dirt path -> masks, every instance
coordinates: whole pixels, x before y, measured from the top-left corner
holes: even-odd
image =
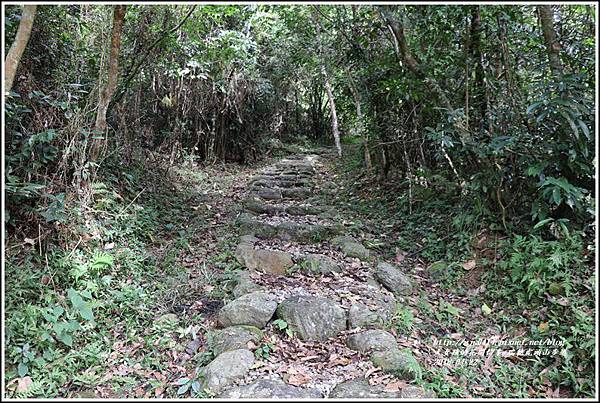
[[[207,335],[207,350],[212,352],[214,359],[201,369],[198,379],[207,394],[222,397],[429,397],[427,392],[410,384],[421,375],[420,365],[395,332],[388,328],[397,306],[413,293],[415,282],[394,265],[384,261],[364,246],[361,239],[352,237],[346,228],[344,220],[327,202],[337,190],[324,173],[324,162],[333,157],[332,151],[324,149],[311,154],[290,156],[257,172],[249,181],[237,220],[240,238],[234,255],[243,269],[235,276],[235,287],[225,305],[215,315],[215,328]]]

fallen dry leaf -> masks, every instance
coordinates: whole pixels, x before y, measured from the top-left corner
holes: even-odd
[[[462,264],[463,269],[468,271],[474,269],[476,265],[476,261],[475,260],[471,260]]]
[[[394,381],[389,383],[385,386],[384,390],[391,392],[395,392],[400,390],[408,385],[406,382],[399,380],[398,381]]]
[[[297,373],[289,376],[288,380],[288,384],[295,386],[298,386],[306,383],[311,380],[311,377],[303,373]]]
[[[18,378],[16,391],[18,392],[16,393],[24,393],[28,391],[30,387],[33,382],[31,377],[27,376],[22,378]]]

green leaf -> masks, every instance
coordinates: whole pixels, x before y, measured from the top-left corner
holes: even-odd
[[[537,229],[554,220],[553,218],[549,218],[542,220],[536,224],[533,228],[533,229]]]
[[[68,294],[74,309],[79,313],[84,320],[92,321],[94,318],[92,310],[89,304],[83,300],[83,299],[74,289],[69,289]]]
[[[555,187],[552,192],[552,199],[556,205],[559,205],[562,199],[561,197],[560,190],[558,187]]]
[[[53,313],[57,318],[61,316],[64,312],[64,309],[60,306],[55,306],[53,309]]]
[[[182,395],[186,393],[189,389],[191,384],[190,383],[186,383],[178,388],[177,393],[178,395]]]
[[[590,137],[590,132],[586,124],[582,120],[578,119],[578,123],[584,133],[585,136],[589,141]]]
[[[572,119],[569,115],[569,114],[564,111],[565,110],[560,110],[559,112],[568,122],[571,128],[572,129],[576,139],[579,139],[579,131],[577,128],[577,127]]]
[[[29,369],[27,365],[23,363],[19,363],[18,368],[18,373],[21,378],[25,376],[29,371]]]
[[[67,333],[59,333],[56,338],[66,345],[70,347],[74,346],[73,345],[73,339],[71,335]]]
[[[179,385],[183,385],[190,382],[190,379],[186,377],[182,378],[181,378],[176,381],[176,384]]]
[[[527,116],[528,115],[530,114],[542,104],[542,102],[535,102],[529,106],[526,111]]]

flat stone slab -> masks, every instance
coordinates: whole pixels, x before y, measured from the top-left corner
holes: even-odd
[[[269,188],[260,188],[256,190],[255,191],[255,195],[265,200],[279,200],[283,198],[283,196],[281,190],[277,189]]]
[[[363,303],[358,302],[351,305],[348,315],[348,319],[349,329],[359,328],[382,328],[392,320],[397,308],[397,302],[393,294],[377,285],[375,287],[370,286],[371,293],[369,291],[370,300]]]
[[[372,351],[385,351],[395,349],[397,349],[397,343],[395,337],[391,334],[383,330],[375,329],[377,330],[368,330],[363,332],[350,335],[347,340],[347,346],[353,350],[365,353]]]
[[[266,239],[275,237],[277,233],[277,229],[276,226],[270,224],[257,219],[250,214],[244,213],[239,216],[236,220],[240,230],[240,233],[244,235],[251,235],[261,239]]]
[[[323,212],[322,208],[311,206],[305,206],[292,205],[285,207],[284,212],[290,215],[297,216],[313,215],[317,215]]]
[[[391,264],[384,262],[380,262],[377,266],[374,275],[377,280],[386,288],[396,295],[406,296],[412,294],[413,290],[412,283],[407,275],[402,272],[399,268]]]
[[[235,298],[239,298],[243,295],[258,291],[264,291],[264,287],[257,284],[251,279],[249,273],[245,271],[237,274],[236,283],[232,291]]]
[[[202,386],[216,394],[220,393],[223,389],[237,380],[243,378],[255,361],[254,354],[248,350],[244,349],[239,349],[222,353],[218,356],[201,371],[204,379]]]
[[[280,380],[261,379],[247,385],[239,386],[231,388],[218,396],[219,398],[238,399],[308,399],[312,398],[314,399],[323,397],[320,392],[316,390],[289,385]]]
[[[400,398],[405,399],[429,399],[436,398],[436,393],[430,390],[426,390],[420,387],[414,386],[408,386],[400,389]]]
[[[209,333],[207,347],[217,356],[224,352],[240,349],[246,349],[253,350],[259,346],[264,336],[263,332],[258,328],[251,326],[245,326],[231,326],[220,330],[216,330]]]
[[[345,256],[350,257],[358,258],[362,260],[368,260],[370,256],[370,251],[366,248],[363,245],[353,238],[348,236],[337,236],[330,241],[334,246],[338,247]]]
[[[273,295],[265,292],[258,291],[243,295],[222,307],[217,316],[218,323],[223,327],[238,325],[243,325],[254,326],[260,329],[264,327],[273,316],[277,308],[277,303]]]
[[[313,195],[312,191],[306,188],[302,187],[291,187],[289,188],[284,188],[280,190],[281,194],[283,198],[292,199],[305,199]]]
[[[292,255],[286,252],[273,250],[257,249],[250,245],[242,243],[236,249],[235,256],[239,263],[251,270],[258,270],[268,274],[283,275],[286,273],[286,269],[292,267],[294,263],[292,259]]]
[[[236,220],[242,234],[252,235],[261,239],[278,239],[286,241],[293,241],[303,243],[310,243],[319,242],[325,239],[339,231],[337,227],[333,225],[311,224],[297,223],[289,221],[282,222],[276,225],[270,224],[247,214],[243,214]]]
[[[328,397],[331,398],[341,399],[364,398],[400,398],[400,392],[391,392],[387,391],[380,385],[370,385],[365,378],[358,378],[360,379],[349,380],[338,384],[333,388]]]
[[[262,201],[258,200],[254,198],[251,198],[244,201],[243,205],[246,210],[259,214],[268,214],[272,215],[283,212],[283,208],[279,206],[266,203]]]
[[[302,262],[302,266],[305,271],[310,274],[329,274],[333,272],[342,272],[342,267],[335,260],[330,257],[326,255],[320,254],[309,254],[305,256]]]
[[[308,340],[323,341],[340,333],[341,331],[346,330],[346,313],[344,309],[335,302],[326,298],[314,296],[293,296],[287,299],[280,304],[277,310],[277,316],[287,322],[289,327],[303,340]]]
[[[276,226],[276,230],[277,238],[286,241],[294,241],[302,243],[308,243],[319,242],[322,240],[327,238],[335,229],[332,227],[319,224],[302,224],[285,221]]]

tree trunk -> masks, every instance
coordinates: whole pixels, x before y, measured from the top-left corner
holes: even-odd
[[[22,55],[29,40],[36,12],[37,5],[25,5],[16,36],[14,42],[10,48],[5,60],[5,78],[4,82],[5,86],[4,90],[5,94],[10,92],[12,88],[19,63]]]
[[[485,100],[485,89],[484,72],[482,63],[481,40],[481,28],[480,5],[472,6],[471,13],[471,22],[469,36],[469,56],[474,62],[474,69],[475,77],[473,90],[471,94],[472,98],[472,105],[476,112],[473,117],[473,127],[477,127],[478,132],[481,128],[481,123],[485,118],[487,107]]]
[[[372,169],[372,165],[368,143],[368,130],[364,125],[362,109],[361,105],[360,94],[358,90],[354,84],[354,81],[349,69],[346,69],[346,73],[348,78],[349,87],[352,93],[355,103],[357,119],[359,124],[360,134],[363,138],[363,146],[365,167],[368,171]]]
[[[109,60],[108,74],[106,86],[100,91],[98,107],[95,124],[95,130],[97,135],[106,133],[107,128],[106,115],[111,98],[117,86],[118,72],[118,60],[120,48],[121,35],[126,7],[125,5],[116,5],[114,7]],[[100,149],[101,141],[96,139],[93,144],[91,154],[91,159],[95,160],[98,156]],[[101,82],[102,78],[100,75],[99,79]]]
[[[388,26],[393,35],[395,42],[395,48],[399,59],[404,62],[413,73],[420,79],[436,94],[443,105],[450,114],[454,114],[455,110],[452,106],[448,98],[437,81],[434,77],[427,77],[419,63],[412,55],[408,46],[405,36],[403,25],[390,14],[389,9],[390,6],[378,6],[381,18]],[[458,119],[454,119],[452,124],[459,135],[462,142],[462,136],[469,133]],[[443,145],[442,146],[442,152],[449,163],[456,176],[461,179]]]
[[[331,113],[332,123],[332,133],[339,158],[342,156],[342,152],[339,132],[339,128],[335,102],[331,85],[326,67],[325,58],[321,41],[321,24],[318,16],[315,11],[313,15],[315,20],[316,28],[316,36],[318,48],[320,68],[327,94]],[[315,6],[317,10],[319,6]]]
[[[445,108],[452,112],[455,110],[451,105],[449,100],[441,88],[438,82],[433,77],[427,77],[422,68],[412,54],[407,44],[403,25],[391,15],[388,9],[389,6],[378,6],[382,19],[388,26],[393,35],[395,42],[395,46],[398,56],[416,76],[427,84],[433,92],[435,92]]]
[[[557,37],[553,22],[553,11],[550,5],[538,5],[537,8],[541,23],[545,43],[548,54],[550,67],[553,76],[556,81],[560,81],[562,77],[563,71],[559,53],[561,46],[557,39]]]

